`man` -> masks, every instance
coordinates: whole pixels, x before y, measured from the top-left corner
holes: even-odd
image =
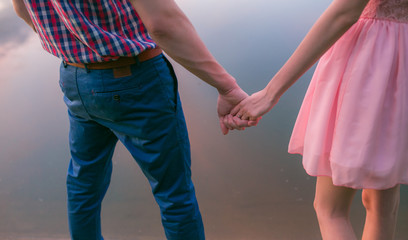
[[[63,60],[60,70],[60,83],[68,110],[70,125],[70,141],[71,159],[68,170],[67,181],[69,225],[72,240],[103,240],[100,224],[101,203],[109,185],[112,168],[111,160],[116,143],[119,139],[128,149],[150,182],[155,199],[160,207],[165,234],[168,239],[189,240],[204,239],[204,231],[201,217],[191,179],[189,142],[183,114],[177,90],[177,81],[171,66],[162,54],[161,48],[171,57],[194,74],[217,89],[219,93],[218,108],[221,128],[224,134],[233,129],[240,129],[256,124],[257,120],[250,122],[238,119],[223,119],[233,107],[248,96],[237,85],[235,79],[226,72],[216,61],[201,41],[190,22],[173,0],[105,0],[83,1],[61,0],[12,0],[18,15],[35,30],[41,40],[44,49]]]

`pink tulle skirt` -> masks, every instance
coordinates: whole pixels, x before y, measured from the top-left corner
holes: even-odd
[[[334,185],[360,189],[387,189],[399,184],[408,184],[408,23],[403,23],[385,20],[371,19],[360,19],[320,60],[301,107],[289,144],[289,153],[295,153],[303,155],[303,164],[307,173],[313,176],[328,176],[332,178]]]

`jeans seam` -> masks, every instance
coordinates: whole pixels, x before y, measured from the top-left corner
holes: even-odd
[[[88,118],[92,119],[90,114],[89,113],[89,112],[85,105],[82,97],[80,91],[78,84],[78,67],[75,67],[75,83],[78,95],[78,96],[85,111],[88,116]]]
[[[165,96],[165,100],[169,106],[173,111],[174,115],[176,115],[177,111],[177,99],[175,99],[174,103],[174,107],[173,104],[171,101],[171,97],[167,92],[166,87],[165,89],[164,83],[162,79],[163,78],[160,73],[160,71],[156,65],[157,64],[154,64],[154,68],[157,74],[157,75],[159,82],[161,91],[164,95]],[[170,74],[172,78],[173,82],[173,87],[174,85],[174,79],[172,75],[173,74]]]
[[[172,77],[173,81],[174,92],[175,106],[177,112],[178,106],[179,108],[178,99],[179,96],[178,91],[178,80],[175,72],[173,67],[169,61],[164,55],[163,57],[164,61],[165,61],[168,68]]]

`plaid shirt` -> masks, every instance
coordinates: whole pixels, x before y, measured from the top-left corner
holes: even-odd
[[[87,63],[114,60],[120,56],[135,56],[147,49],[155,48],[156,46],[149,35],[138,14],[128,0],[24,0],[44,49],[54,55],[68,62],[79,63]]]

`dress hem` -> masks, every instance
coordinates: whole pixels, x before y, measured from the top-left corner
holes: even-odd
[[[383,190],[385,190],[393,188],[397,186],[398,185],[408,185],[408,182],[400,182],[390,185],[392,186],[387,186],[378,188],[372,187],[356,186],[352,186],[345,184],[341,184],[335,183],[333,182],[333,178],[331,175],[327,174],[313,174],[308,170],[306,168],[303,161],[302,160],[302,164],[305,171],[309,176],[316,177],[327,177],[331,178],[334,186],[340,187],[344,187],[353,189],[357,190],[364,189]],[[297,154],[302,156],[303,158],[303,153],[295,151],[288,151],[289,154]]]

